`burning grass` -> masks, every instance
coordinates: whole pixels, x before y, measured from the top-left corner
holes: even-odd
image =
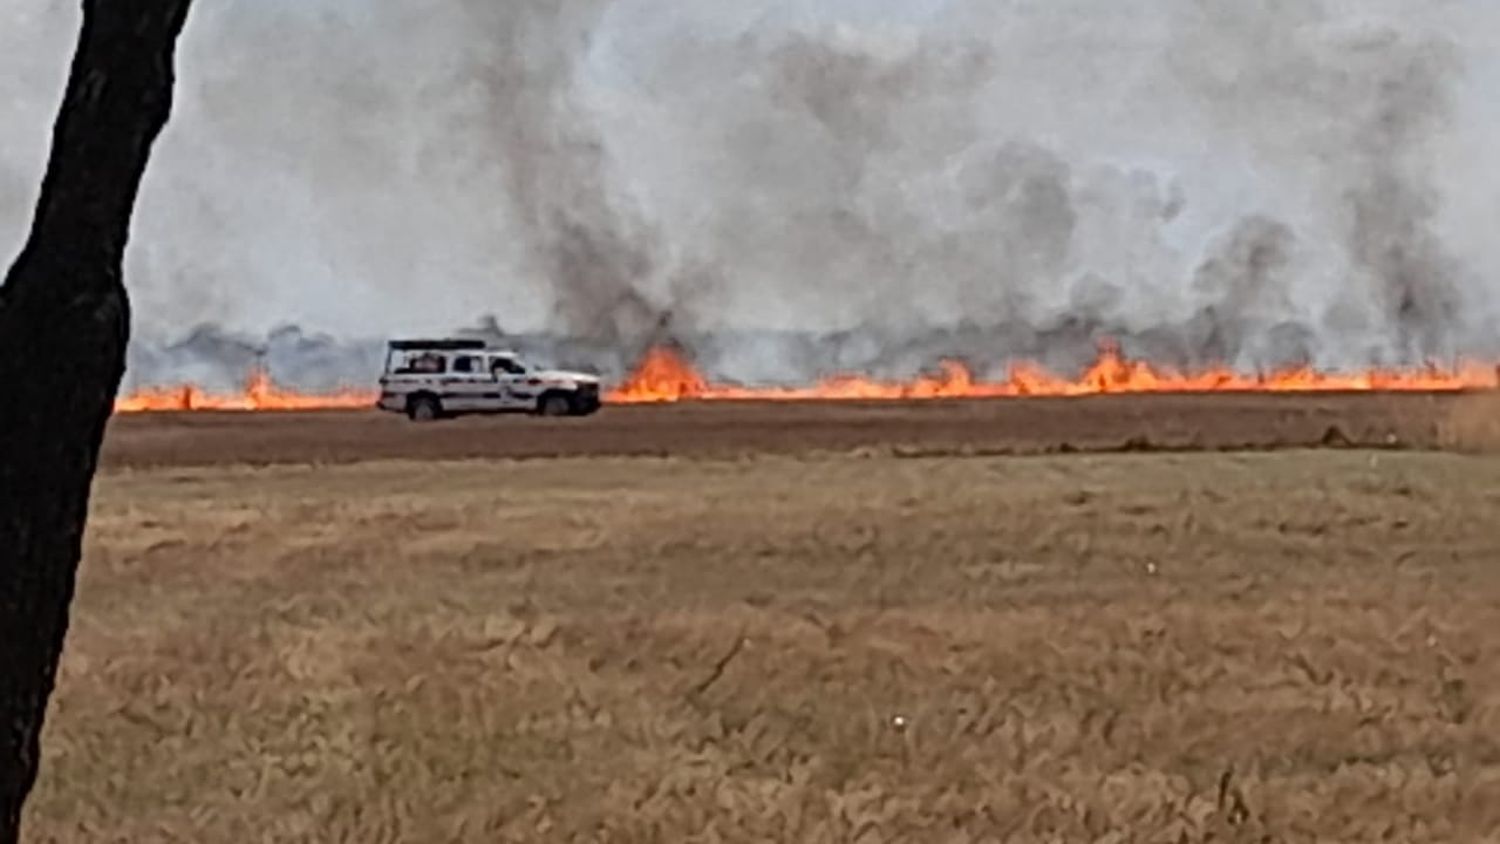
[[[611,404],[658,404],[691,401],[817,402],[836,401],[901,401],[1121,395],[1243,393],[1451,392],[1500,389],[1500,367],[1476,362],[1412,369],[1378,369],[1340,373],[1297,367],[1269,373],[1245,374],[1219,365],[1194,372],[1182,372],[1126,358],[1115,346],[1105,345],[1096,361],[1075,379],[1057,375],[1026,361],[1012,366],[1006,379],[989,381],[977,377],[966,364],[944,360],[938,373],[903,381],[885,381],[855,374],[838,375],[810,385],[790,387],[757,387],[713,382],[682,352],[665,345],[648,350],[631,373],[604,397]],[[326,394],[304,393],[274,384],[266,372],[251,373],[241,394],[214,394],[191,384],[142,390],[120,397],[116,409],[122,413],[207,410],[222,411],[287,411],[373,407],[379,392],[352,387]]]
[[[119,397],[116,402],[116,413],[203,411],[294,411],[369,408],[375,406],[379,392],[349,388],[327,393],[306,393],[274,384],[267,371],[257,370],[250,373],[241,393],[215,393],[191,384],[139,390]]]
[[[1500,487],[1500,460],[1445,455],[1331,453],[1043,458],[750,457],[732,460],[621,459],[128,471],[101,479],[72,635],[48,732],[43,780],[30,810],[31,840],[867,840],[1209,840],[1477,840],[1500,826],[1500,678],[1490,669],[1500,652],[1500,536],[1490,527]]]
[[[903,382],[883,381],[853,374],[836,376],[810,386],[757,388],[712,383],[685,356],[667,347],[652,348],[629,378],[609,396],[614,403],[651,403],[699,400],[805,401],[858,400],[906,401],[932,399],[1064,397],[1182,393],[1427,392],[1474,390],[1500,388],[1500,367],[1472,362],[1450,368],[1376,369],[1347,373],[1322,372],[1305,366],[1260,374],[1245,374],[1220,365],[1193,372],[1183,372],[1127,358],[1113,345],[1105,344],[1094,363],[1076,378],[1061,377],[1034,363],[1015,363],[1004,380],[988,381],[976,377],[969,367],[958,361],[943,361],[940,373]]]

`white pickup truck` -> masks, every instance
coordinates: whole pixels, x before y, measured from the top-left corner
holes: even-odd
[[[548,416],[578,416],[594,414],[601,408],[600,381],[596,376],[583,373],[538,369],[529,365],[513,351],[491,347],[482,340],[438,339],[434,340],[395,340],[388,343],[385,370],[380,380],[379,409],[406,414],[412,421],[425,421],[467,414],[527,412]]]

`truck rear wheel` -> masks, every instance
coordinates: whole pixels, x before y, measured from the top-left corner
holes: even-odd
[[[572,414],[572,403],[569,397],[564,394],[555,392],[543,395],[539,401],[538,410],[540,415],[550,417],[568,416]]]
[[[417,422],[424,422],[433,421],[439,418],[442,412],[441,404],[435,397],[427,396],[416,396],[408,402],[407,414],[411,420]]]

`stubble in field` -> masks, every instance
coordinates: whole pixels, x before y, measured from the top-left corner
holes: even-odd
[[[1444,448],[1460,452],[1493,454],[1500,451],[1500,393],[1483,393],[1467,396],[1453,404],[1446,419],[1439,425],[1440,443]]]
[[[1273,455],[1034,458],[602,459],[122,472],[101,479],[71,640],[47,736],[44,779],[29,812],[36,841],[1061,840],[1472,840],[1500,828],[1500,680],[1492,670],[1500,644],[1500,534],[1492,523],[1500,497],[1500,461],[1455,456],[1313,452]]]

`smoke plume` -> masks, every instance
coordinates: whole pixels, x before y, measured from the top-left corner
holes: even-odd
[[[249,366],[268,365],[278,380],[309,388],[371,377],[385,337],[465,331],[518,347],[548,362],[618,374],[651,342],[683,343],[714,376],[794,383],[841,369],[902,376],[954,356],[987,373],[1025,356],[1064,370],[1083,364],[1106,337],[1133,354],[1185,367],[1223,361],[1250,370],[1301,361],[1334,368],[1497,356],[1500,249],[1488,227],[1499,186],[1500,111],[1487,96],[1500,71],[1488,43],[1500,32],[1500,9],[1446,0],[1173,0],[1141,5],[1101,0],[834,2],[808,7],[771,0],[673,5],[644,0],[462,0],[427,9],[389,0],[227,0],[198,9],[184,41],[177,111],[147,178],[128,269],[138,321],[129,382],[237,382]],[[0,244],[20,244],[77,21],[76,3],[0,0]]]

